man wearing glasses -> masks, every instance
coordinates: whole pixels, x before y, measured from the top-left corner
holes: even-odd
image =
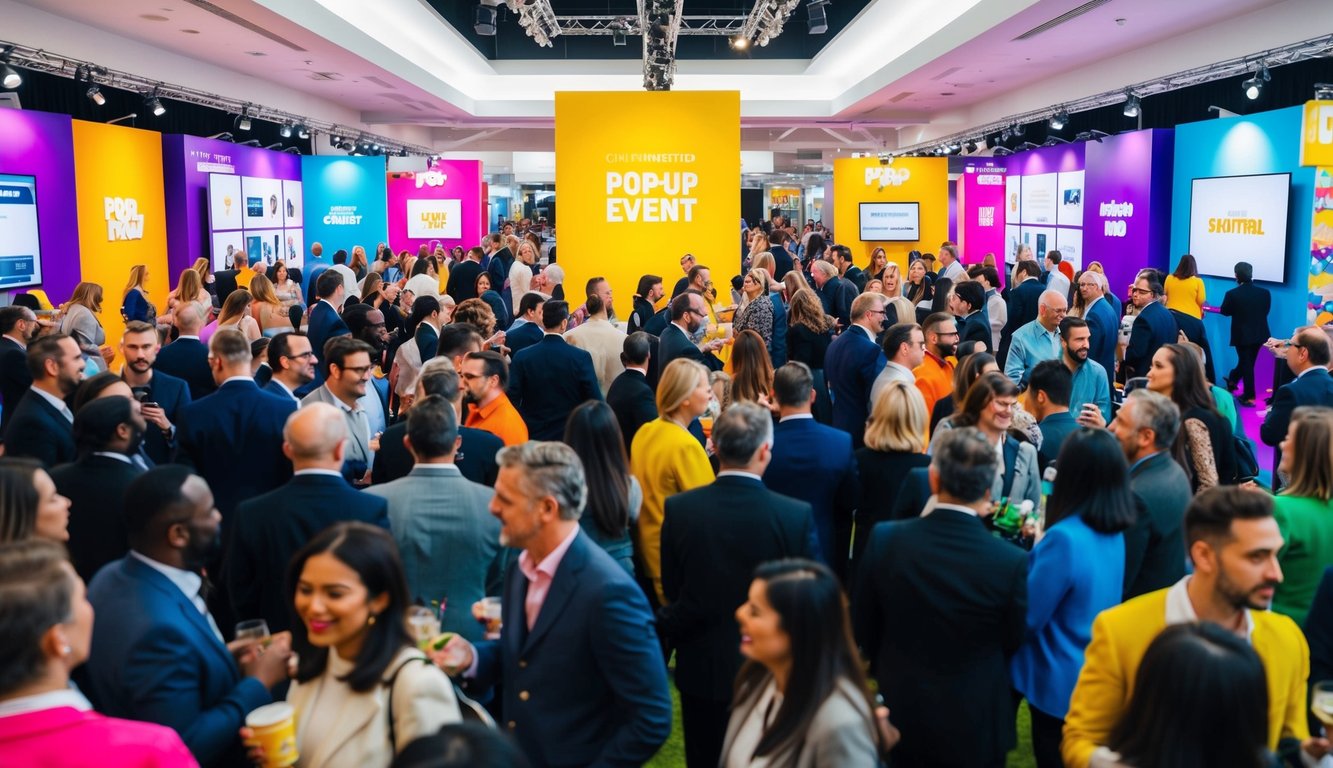
[[[1064,296],[1057,291],[1045,291],[1040,295],[1037,318],[1021,327],[1013,333],[1004,369],[1005,375],[1022,389],[1026,388],[1030,373],[1037,364],[1046,360],[1059,360],[1062,353],[1059,331],[1060,323],[1067,314],[1068,304]]]
[[[852,434],[854,448],[862,447],[866,421],[869,414],[871,394],[874,382],[887,363],[884,353],[877,340],[884,327],[886,297],[880,294],[868,293],[857,297],[851,305],[850,314],[851,325],[831,343],[826,354],[825,369],[833,404],[832,413],[832,426]],[[822,265],[833,266],[826,262],[818,262],[816,266]]]
[[[1155,271],[1146,270],[1138,275],[1131,292],[1131,301],[1139,312],[1133,323],[1128,346],[1125,352],[1124,362],[1126,382],[1129,378],[1146,375],[1155,352],[1163,345],[1177,342],[1179,330],[1175,319],[1162,303],[1163,287]]]
[[[1316,325],[1297,329],[1289,341],[1271,340],[1267,345],[1275,354],[1283,356],[1295,379],[1277,389],[1267,416],[1261,427],[1261,438],[1266,445],[1274,446],[1273,486],[1275,490],[1279,487],[1280,478],[1277,469],[1282,457],[1281,442],[1287,437],[1292,413],[1299,406],[1326,406],[1333,402],[1333,379],[1328,370],[1330,359],[1330,342],[1324,330]]]
[[[317,360],[308,337],[294,332],[278,333],[271,339],[267,352],[267,359],[274,374],[263,390],[298,403],[300,399],[295,396],[296,391],[314,379]]]
[[[659,345],[660,365],[663,370],[672,361],[681,357],[699,362],[711,371],[722,370],[723,362],[712,353],[724,344],[723,339],[717,339],[698,346],[692,341],[692,336],[706,324],[708,316],[703,296],[692,289],[672,300],[669,306],[670,322],[661,335]]]
[[[335,406],[342,414],[347,424],[348,434],[342,469],[343,476],[356,487],[369,486],[376,439],[372,439],[367,412],[360,401],[366,394],[373,364],[371,360],[372,348],[365,342],[345,336],[331,338],[325,345],[324,352],[328,366],[328,377],[323,385],[302,399],[302,408],[318,402]]]

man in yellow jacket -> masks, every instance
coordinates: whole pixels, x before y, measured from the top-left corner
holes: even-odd
[[[1196,572],[1171,587],[1143,595],[1098,614],[1065,723],[1061,750],[1066,767],[1085,768],[1115,764],[1119,757],[1107,747],[1108,737],[1131,703],[1139,665],[1150,642],[1169,624],[1209,620],[1247,639],[1264,664],[1269,692],[1269,749],[1275,749],[1280,738],[1295,737],[1310,756],[1317,759],[1330,749],[1326,738],[1310,738],[1307,720],[1307,680],[1309,673],[1309,649],[1301,630],[1291,619],[1268,610],[1282,575],[1276,557],[1283,541],[1274,519],[1272,499],[1262,492],[1231,487],[1215,487],[1196,496],[1185,514],[1186,539]]]

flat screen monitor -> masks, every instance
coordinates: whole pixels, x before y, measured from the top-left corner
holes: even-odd
[[[41,260],[35,176],[0,174],[0,287],[9,288],[37,285],[41,283]]]
[[[1234,265],[1243,260],[1254,266],[1253,280],[1280,283],[1285,281],[1291,173],[1202,178],[1192,180],[1189,252],[1194,256],[1200,274],[1234,280]]]
[[[861,202],[859,206],[859,220],[860,240],[864,242],[914,242],[920,240],[920,220],[919,203],[915,202]]]

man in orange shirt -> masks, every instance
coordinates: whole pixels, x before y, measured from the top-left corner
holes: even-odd
[[[508,368],[502,356],[493,351],[469,352],[464,361],[460,376],[465,392],[465,400],[472,405],[465,426],[491,432],[502,440],[505,446],[521,444],[528,440],[528,429],[520,414],[504,392],[508,382]]]
[[[959,336],[954,316],[941,312],[929,315],[923,324],[926,346],[925,359],[912,370],[916,378],[915,384],[924,397],[927,414],[931,412],[936,402],[952,393],[954,364],[948,359],[955,354]]]

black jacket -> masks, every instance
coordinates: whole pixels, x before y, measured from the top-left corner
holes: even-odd
[[[606,394],[606,401],[615,415],[621,430],[627,455],[635,435],[641,426],[658,417],[653,390],[644,373],[627,368],[613,381]]]
[[[0,407],[0,435],[3,433],[12,415],[26,391],[31,387],[32,378],[27,367],[25,349],[8,337],[0,336]]]
[[[1184,471],[1166,450],[1145,460],[1131,470],[1130,483],[1139,512],[1136,524],[1125,532],[1126,563],[1125,572],[1125,599],[1170,586],[1184,576],[1186,554],[1183,527],[1185,510],[1192,498],[1190,483]]]
[[[128,462],[111,457],[94,455],[90,453],[77,461],[54,468],[49,472],[58,492],[70,500],[68,546],[71,560],[76,570],[85,581],[90,581],[101,567],[126,555],[129,549],[128,536],[124,515],[127,488],[144,471]]]
[[[1271,306],[1271,295],[1269,291],[1251,283],[1244,283],[1226,292],[1220,311],[1222,315],[1231,317],[1230,344],[1236,346],[1263,344],[1270,336],[1268,317]]]
[[[4,444],[6,457],[25,457],[37,460],[47,468],[73,461],[76,457],[76,448],[72,431],[72,424],[59,410],[30,388],[19,401],[6,427]]]
[[[454,463],[465,478],[473,482],[493,487],[498,473],[496,455],[503,446],[502,440],[491,433],[478,429],[460,426],[458,430],[461,443],[456,454]],[[408,475],[414,464],[413,458],[402,442],[408,428],[405,420],[401,420],[386,429],[382,436],[372,469],[372,484],[382,484]]]

